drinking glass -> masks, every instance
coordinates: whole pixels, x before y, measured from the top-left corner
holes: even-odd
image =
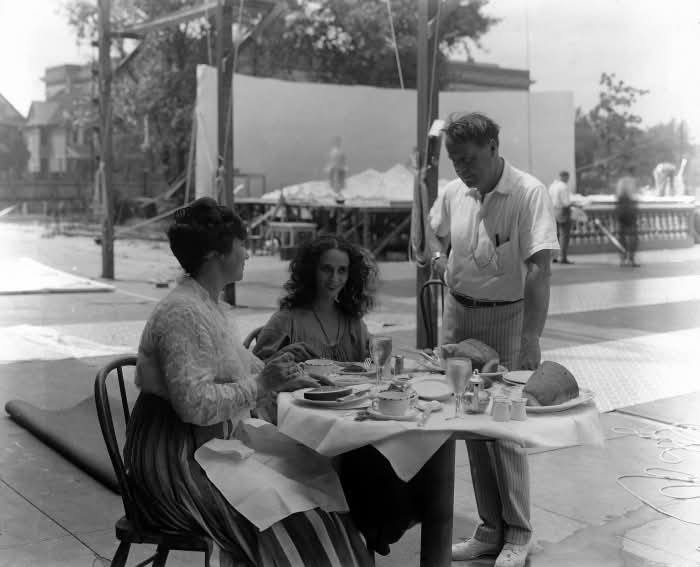
[[[376,367],[376,385],[380,386],[383,375],[384,366],[390,358],[392,351],[392,338],[385,336],[374,336],[371,340],[370,349],[371,355]]]
[[[462,396],[466,388],[468,379],[472,371],[471,359],[455,357],[447,359],[446,364],[446,378],[455,396],[455,413],[452,419],[461,417],[462,407]]]

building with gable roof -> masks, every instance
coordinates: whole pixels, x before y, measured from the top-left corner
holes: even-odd
[[[6,177],[11,176],[17,176],[23,172],[27,157],[27,152],[23,141],[21,132],[25,122],[24,116],[0,93],[0,176]]]
[[[90,137],[95,120],[95,110],[92,103],[93,82],[90,65],[65,64],[46,69],[44,77],[46,101],[32,101],[24,129],[24,136],[30,156],[27,166],[28,172],[37,177],[44,178],[70,174],[79,177],[92,170],[93,157]]]

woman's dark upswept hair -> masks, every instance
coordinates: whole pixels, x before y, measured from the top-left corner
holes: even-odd
[[[291,278],[283,285],[287,295],[281,299],[280,306],[285,309],[310,307],[317,294],[316,285],[317,271],[321,256],[325,251],[337,249],[346,252],[349,258],[348,279],[338,296],[338,307],[347,315],[360,318],[374,307],[374,295],[378,272],[377,266],[369,252],[358,246],[342,238],[331,236],[322,236],[302,246],[290,266]]]
[[[196,276],[209,253],[213,251],[223,254],[231,253],[234,237],[245,241],[247,237],[247,230],[244,222],[231,208],[219,205],[212,197],[202,197],[175,212],[174,217],[175,222],[170,227],[167,233],[171,250],[186,273],[192,276]]]

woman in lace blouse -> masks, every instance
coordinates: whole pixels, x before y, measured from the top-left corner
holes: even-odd
[[[247,254],[244,245],[247,234],[243,222],[228,208],[219,206],[212,198],[202,198],[176,213],[175,222],[168,232],[171,249],[188,276],[153,309],[140,340],[135,379],[141,391],[128,424],[124,459],[137,490],[140,511],[148,523],[160,529],[200,531],[209,534],[221,549],[222,564],[269,567],[359,565],[371,565],[371,558],[348,514],[330,513],[317,509],[291,515],[262,532],[236,511],[210,481],[193,456],[197,448],[214,437],[228,438],[239,419],[250,416],[250,410],[279,392],[319,384],[299,375],[295,361],[311,356],[303,346],[291,344],[264,363],[243,348],[231,320],[232,314],[218,299],[224,285],[241,279]]]
[[[281,309],[271,317],[259,334],[254,349],[255,354],[265,361],[287,345],[301,343],[325,358],[343,362],[362,361],[369,355],[369,333],[362,318],[374,305],[374,293],[378,272],[375,262],[367,251],[341,238],[333,236],[323,236],[301,247],[290,267],[290,278],[284,287],[287,293],[281,300]],[[389,544],[396,542],[418,516],[415,482],[405,483],[397,477],[388,461],[371,445],[341,455],[336,460],[336,465],[354,521],[364,536],[370,549],[384,555],[389,553]]]

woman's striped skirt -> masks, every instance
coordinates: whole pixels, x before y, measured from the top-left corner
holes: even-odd
[[[152,528],[207,533],[222,550],[222,560],[234,565],[273,567],[359,567],[373,565],[373,560],[348,514],[328,513],[318,509],[291,515],[262,532],[233,508],[208,478],[194,458],[194,452],[206,439],[202,439],[202,429],[182,422],[167,401],[151,394],[141,393],[136,403],[129,421],[124,456],[142,517]]]

